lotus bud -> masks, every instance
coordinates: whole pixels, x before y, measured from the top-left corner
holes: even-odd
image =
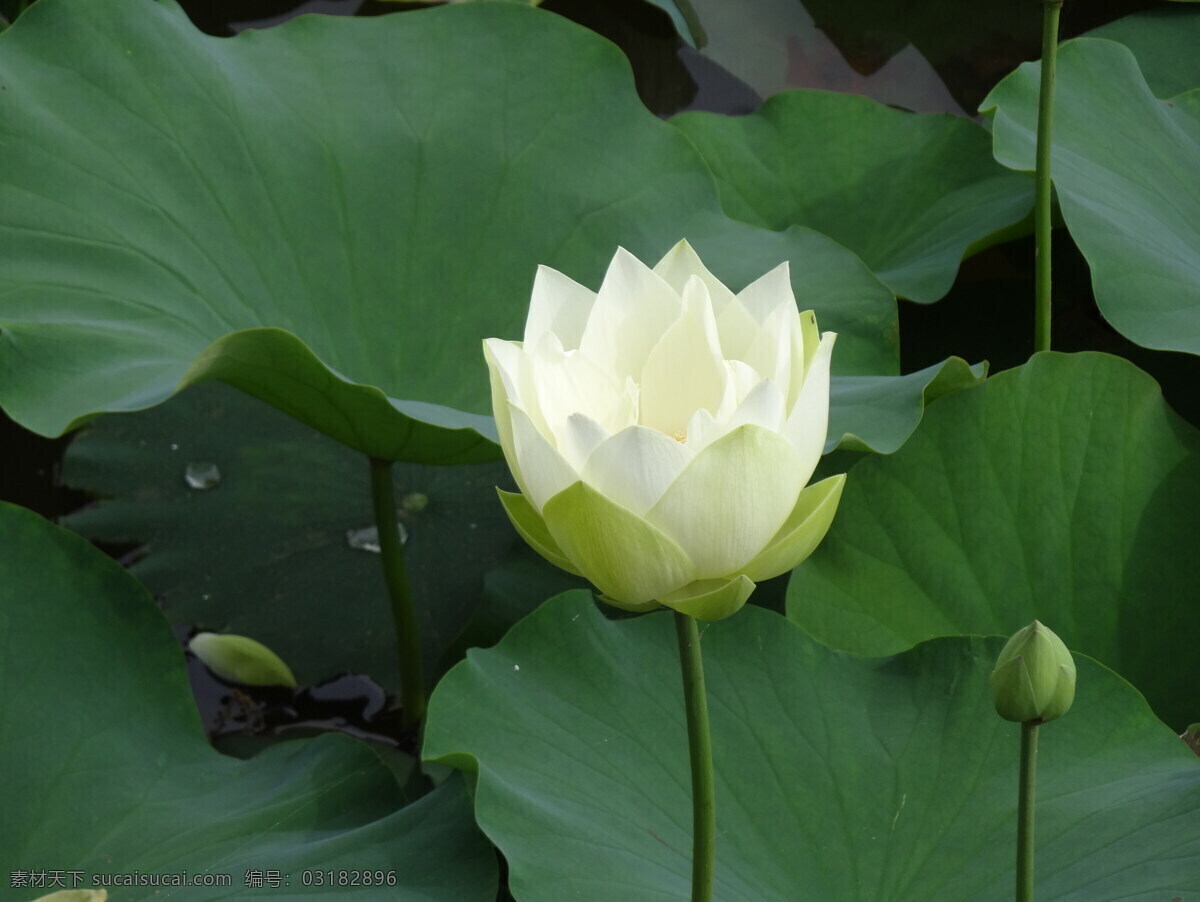
[[[552,564],[592,581],[608,604],[642,612],[663,605],[693,617],[713,621],[730,615],[744,604],[757,582],[790,571],[813,551],[829,528],[842,492],[844,474],[808,486],[826,443],[834,333],[819,333],[814,313],[798,310],[786,262],[735,294],[710,273],[687,242],[681,242],[651,269],[625,250],[617,252],[597,293],[544,266],[537,271],[523,341],[486,340],[483,347],[491,376],[493,408],[499,440],[521,494],[500,493],[507,514],[522,537]]]
[[[996,711],[1006,720],[1023,723],[1040,724],[1056,719],[1068,711],[1074,699],[1076,679],[1076,668],[1070,652],[1058,636],[1037,620],[1012,636],[1002,650],[989,680]]]
[[[290,668],[271,650],[264,645],[250,638],[238,635],[201,632],[191,638],[188,649],[218,677],[229,682],[250,686],[278,686],[294,688],[298,685]]]
[[[405,511],[411,513],[418,513],[424,510],[428,506],[429,500],[427,495],[417,492],[412,492],[403,496],[401,503],[401,508]]]

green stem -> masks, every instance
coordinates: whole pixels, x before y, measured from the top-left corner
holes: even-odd
[[[689,738],[693,812],[692,902],[708,902],[712,899],[715,864],[716,812],[712,752],[699,632],[695,618],[676,612],[674,616],[677,632]]]
[[[426,706],[419,629],[406,568],[405,554],[398,527],[390,461],[370,457],[372,500],[383,569],[397,636],[401,681],[402,727],[406,730],[415,730],[424,718]]]
[[[1019,787],[1017,851],[1016,902],[1034,902],[1034,827],[1036,768],[1038,727],[1037,723],[1022,723],[1021,728],[1021,745]]]
[[[1059,16],[1063,0],[1044,0],[1041,73],[1036,154],[1035,191],[1036,293],[1035,334],[1035,351],[1048,351],[1051,346],[1051,200],[1052,195],[1051,166],[1054,85]]]

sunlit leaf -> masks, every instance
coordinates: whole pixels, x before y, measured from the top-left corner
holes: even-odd
[[[1094,38],[1082,38],[1064,43],[1058,52],[1053,139],[1052,175],[1065,224],[1090,265],[1096,300],[1106,319],[1125,336],[1146,347],[1200,353],[1200,104],[1159,101],[1143,78],[1133,53],[1120,43]],[[996,87],[980,107],[994,117],[995,156],[1000,162],[1014,169],[1033,170],[1040,64],[1025,63]]]

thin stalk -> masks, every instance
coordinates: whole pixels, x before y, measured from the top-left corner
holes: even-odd
[[[1054,83],[1059,17],[1063,0],[1044,0],[1041,75],[1039,98],[1035,182],[1036,301],[1035,324],[1035,351],[1048,351],[1051,346],[1051,205],[1052,190],[1051,165]]]
[[[688,729],[692,790],[693,816],[692,902],[708,902],[712,899],[715,864],[716,812],[712,751],[699,632],[695,618],[676,612],[674,616],[677,632]]]
[[[407,731],[416,729],[424,718],[426,707],[419,629],[407,573],[405,554],[398,527],[390,461],[370,457],[372,499],[382,565],[397,637],[401,678],[402,727]]]
[[[1034,827],[1036,768],[1038,727],[1037,723],[1022,723],[1021,728],[1021,744],[1019,786],[1016,882],[1016,902],[1034,902]]]

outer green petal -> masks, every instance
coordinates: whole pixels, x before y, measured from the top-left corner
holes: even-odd
[[[769,544],[789,515],[803,489],[807,474],[800,472],[802,463],[792,445],[782,435],[752,424],[738,427],[700,451],[645,516],[649,520],[688,553],[697,568],[693,578],[720,579],[746,571],[746,565]],[[669,587],[678,588],[690,579]]]
[[[582,481],[566,489],[548,501],[542,510],[546,526],[565,554],[603,594],[627,604],[645,603],[673,591],[693,580],[696,568],[681,547],[652,524],[613,502]]]
[[[763,551],[740,571],[751,579],[758,582],[792,570],[812,553],[828,531],[837,509],[845,482],[845,474],[839,474],[809,486],[802,491],[795,507],[780,530]]]
[[[598,596],[600,600],[610,605],[623,610],[638,613],[648,612],[661,607],[660,601],[654,600],[646,602],[630,603],[617,600],[602,594]]]
[[[524,495],[516,493],[510,493],[497,488],[498,495],[512,524],[527,544],[548,561],[557,567],[575,575],[582,575],[571,563],[551,535],[543,518]]]
[[[727,580],[699,580],[661,599],[661,603],[674,610],[701,620],[709,621],[723,619],[737,612],[745,603],[755,588],[755,583],[743,574]]]

